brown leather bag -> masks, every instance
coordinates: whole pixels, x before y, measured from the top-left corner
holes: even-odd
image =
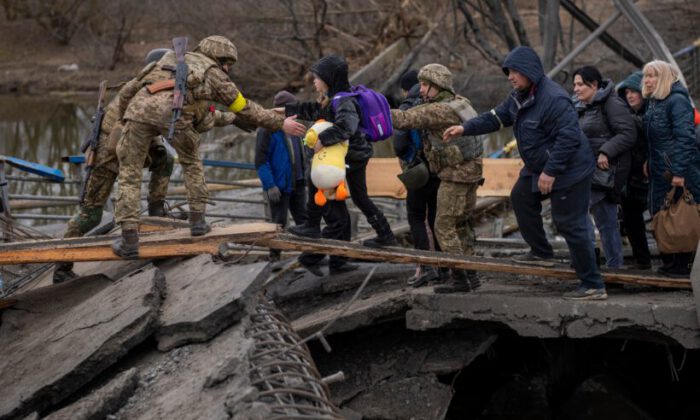
[[[691,193],[685,188],[683,188],[683,195],[674,204],[673,200],[677,187],[674,187],[666,196],[662,209],[654,215],[651,226],[654,233],[659,251],[667,253],[692,252],[696,250],[700,239],[700,211]]]

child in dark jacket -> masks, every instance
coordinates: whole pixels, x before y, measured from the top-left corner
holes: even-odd
[[[257,133],[255,153],[255,164],[269,207],[272,222],[286,228],[288,217],[290,211],[296,224],[301,225],[307,221],[306,210],[305,154],[301,138],[286,135],[282,130],[271,132],[261,127]],[[275,95],[273,103],[276,108],[298,101],[292,93],[282,90]],[[270,249],[270,261],[277,261],[280,257],[280,250]]]
[[[311,69],[314,79],[314,86],[321,95],[320,101],[290,104],[285,105],[285,113],[289,116],[295,115],[300,119],[310,121],[321,119],[334,123],[333,127],[320,133],[316,149],[349,140],[349,147],[346,159],[347,166],[346,181],[353,202],[363,213],[377,234],[376,238],[364,242],[366,246],[384,246],[397,244],[388,222],[381,211],[368,196],[366,182],[366,166],[374,151],[359,128],[361,112],[357,100],[353,97],[334,98],[339,92],[349,92],[348,67],[344,58],[337,55],[329,55],[320,59]],[[320,224],[322,215],[326,216],[327,226],[323,233],[323,237],[350,241],[351,235],[348,210],[344,201],[331,200],[323,207],[317,206],[311,198],[307,203],[308,222],[303,225],[290,228],[290,232],[297,235],[309,237],[321,237]],[[304,266],[318,272],[316,266],[321,258],[302,256],[300,260]],[[340,267],[349,265],[335,265],[332,257],[330,267],[331,273],[345,271]],[[309,198],[317,191],[315,187],[309,183]]]

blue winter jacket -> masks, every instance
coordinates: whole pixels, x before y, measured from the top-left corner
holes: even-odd
[[[648,164],[649,174],[649,206],[652,214],[658,212],[662,205],[666,194],[671,188],[671,176],[684,176],[685,185],[693,195],[696,201],[700,203],[700,153],[696,144],[693,119],[693,111],[687,90],[679,82],[675,82],[670,93],[664,100],[649,99],[643,119],[644,132],[648,142],[649,156]]]
[[[267,130],[260,128],[257,133],[255,156],[255,165],[264,190],[266,191],[275,186],[279,188],[281,192],[290,193],[294,187],[294,181],[297,177],[294,170],[293,159],[293,153],[291,149],[296,142],[298,148],[299,146],[303,157],[303,148],[301,148],[301,139],[297,137],[290,137],[291,143],[287,142],[283,131],[276,131],[271,134]],[[304,162],[302,157],[302,179],[303,175]]]
[[[512,91],[507,99],[492,110],[464,123],[465,135],[478,135],[496,131],[503,127],[512,126],[520,155],[525,165],[520,174],[521,177],[531,177],[532,192],[538,192],[537,183],[539,174],[543,172],[556,178],[552,189],[565,189],[579,182],[592,174],[595,168],[595,160],[588,141],[578,125],[578,116],[569,96],[565,90],[546,76],[539,58],[534,50],[528,47],[517,47],[509,53],[503,64],[503,70],[507,75],[510,69],[514,69],[526,76],[534,84],[529,92]]]

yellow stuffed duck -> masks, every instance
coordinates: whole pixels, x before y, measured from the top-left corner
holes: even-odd
[[[314,197],[315,203],[319,206],[324,206],[328,200],[344,200],[348,197],[348,193],[345,184],[346,165],[345,160],[349,145],[347,140],[327,147],[323,147],[314,154],[311,167],[311,180],[318,190]],[[307,147],[314,148],[318,141],[319,134],[334,125],[329,122],[322,119],[317,121],[307,132],[304,139],[304,143]]]

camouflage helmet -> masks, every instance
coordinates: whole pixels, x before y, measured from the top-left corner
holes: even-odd
[[[453,86],[453,74],[443,65],[435,63],[429,64],[422,67],[419,72],[417,77],[419,81],[428,82],[444,90],[446,90],[454,94],[455,92]]]
[[[222,59],[227,59],[236,62],[237,60],[237,48],[229,39],[223,36],[215,35],[202,39],[194,51],[199,52],[211,58],[220,63]]]
[[[418,160],[412,164],[405,168],[402,173],[397,176],[402,183],[410,190],[414,190],[419,189],[426,185],[430,176],[428,167],[425,162]]]
[[[156,48],[148,52],[145,58],[145,64],[148,64],[152,62],[156,62],[161,59],[164,55],[173,50],[166,48]]]

